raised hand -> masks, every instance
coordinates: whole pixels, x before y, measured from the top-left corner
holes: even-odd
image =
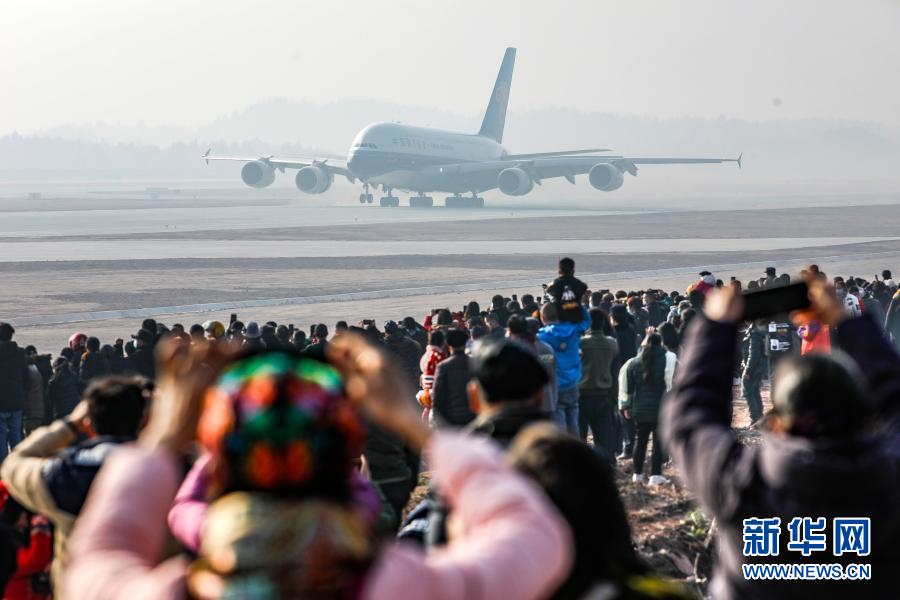
[[[732,284],[724,286],[723,288],[714,290],[708,296],[704,305],[704,313],[709,320],[725,323],[736,323],[740,320],[744,307],[744,302],[740,286],[733,282]]]
[[[835,293],[834,287],[818,277],[808,276],[805,280],[808,286],[810,305],[806,310],[796,312],[791,316],[795,323],[803,324],[818,321],[824,324],[837,326],[849,317],[844,305]]]
[[[345,381],[345,389],[349,399],[377,425],[400,437],[415,450],[419,450],[425,443],[430,433],[413,408],[413,391],[394,362],[380,349],[372,345],[361,336],[353,334],[345,334],[332,341],[327,348],[327,357],[330,363],[341,372]]]
[[[225,342],[215,342],[192,345],[183,339],[171,336],[161,342],[157,349],[157,372],[156,387],[149,420],[140,437],[139,443],[151,447],[160,447],[178,453],[188,449],[196,434],[197,424],[203,405],[204,394],[224,367],[235,358],[238,352],[238,346]]]

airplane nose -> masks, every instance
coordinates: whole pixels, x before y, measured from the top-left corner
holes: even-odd
[[[353,174],[358,176],[360,163],[358,153],[354,152],[350,152],[348,155],[347,164],[348,170]]]
[[[367,157],[364,151],[353,151],[348,155],[347,166],[349,171],[357,178],[364,179],[370,175],[371,167],[371,161],[366,159]]]

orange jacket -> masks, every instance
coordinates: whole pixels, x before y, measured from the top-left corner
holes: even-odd
[[[831,353],[830,331],[828,326],[814,321],[799,328],[798,333],[801,338],[801,355],[806,355],[812,353]]]

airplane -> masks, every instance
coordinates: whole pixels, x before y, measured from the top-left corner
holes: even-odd
[[[370,186],[381,187],[386,195],[380,199],[380,206],[399,207],[399,199],[392,190],[414,192],[409,201],[411,207],[433,207],[432,192],[452,193],[444,202],[447,207],[483,207],[485,201],[477,194],[495,188],[509,196],[524,196],[544,180],[562,176],[574,185],[576,175],[586,174],[591,187],[606,192],[616,190],[624,184],[624,174],[637,175],[638,165],[734,163],[741,167],[742,154],[735,158],[639,158],[605,154],[609,149],[582,149],[520,154],[511,154],[501,145],[516,53],[516,48],[506,48],[479,133],[471,134],[385,122],[370,124],[358,133],[345,160],[334,156],[305,159],[278,158],[274,156],[252,157],[214,157],[209,149],[203,157],[208,163],[212,160],[242,161],[241,178],[251,188],[264,188],[274,183],[276,170],[283,173],[288,169],[297,169],[295,184],[299,190],[308,194],[320,194],[330,189],[335,176],[345,176],[351,183],[362,182],[364,190],[359,197],[360,203],[374,203]]]

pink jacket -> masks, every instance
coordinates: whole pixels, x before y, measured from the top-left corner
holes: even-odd
[[[573,560],[571,534],[564,520],[535,486],[503,464],[498,449],[488,440],[465,437],[460,433],[436,432],[428,448],[438,489],[454,509],[448,529],[458,535],[451,544],[426,555],[417,550],[399,545],[385,547],[367,576],[362,593],[363,598],[481,599],[502,598],[509,600],[547,597],[567,575]],[[183,599],[186,595],[184,581],[187,559],[179,557],[159,563],[166,536],[166,517],[180,480],[177,463],[169,453],[124,446],[108,461],[98,476],[72,535],[64,588],[71,598],[146,600]]]
[[[177,492],[167,518],[169,528],[176,540],[189,550],[196,553],[200,549],[202,538],[203,524],[209,505],[207,500],[208,478],[208,468],[212,457],[204,452],[197,460],[185,478]],[[355,502],[370,523],[377,521],[381,510],[380,502],[377,493],[370,482],[355,472],[351,482],[353,497]]]

